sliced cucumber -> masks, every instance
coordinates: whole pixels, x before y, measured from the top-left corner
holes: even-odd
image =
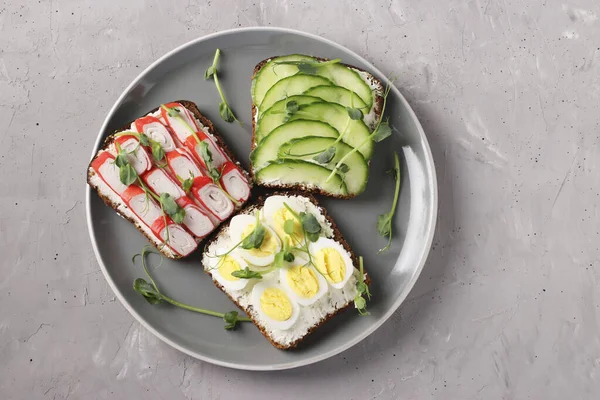
[[[323,102],[323,100],[317,97],[301,95],[295,95],[283,99],[277,102],[267,110],[263,114],[258,120],[256,124],[254,136],[255,142],[258,143],[269,133],[278,126],[281,125],[286,118],[285,110],[287,102],[294,101],[300,106],[301,106],[318,102]],[[273,118],[276,114],[279,118],[274,118],[278,121],[281,120],[282,122],[276,125],[273,125]],[[262,124],[263,118],[269,114],[265,124]]]
[[[307,162],[296,160],[287,160],[271,163],[259,171],[255,176],[257,182],[263,184],[303,185],[308,188],[319,189],[329,194],[341,196],[346,196],[348,192],[344,182],[337,173],[328,182],[327,180],[331,172],[330,170],[319,165]]]
[[[293,55],[282,56],[271,60],[265,64],[252,81],[252,85],[251,90],[253,103],[258,106],[260,105],[267,91],[276,83],[280,80],[287,77],[298,73],[298,69],[296,65],[275,64],[275,61],[310,61],[314,59],[309,56],[297,54],[291,54]]]
[[[337,130],[325,123],[316,121],[302,120],[297,120],[283,124],[278,127],[260,142],[250,155],[253,170],[257,171],[266,166],[268,162],[276,160],[280,146],[290,140],[310,136],[337,138],[338,134]]]
[[[303,94],[310,96],[314,96],[323,99],[324,101],[341,104],[346,107],[351,107],[360,109],[365,114],[369,112],[370,110],[362,99],[355,93],[345,88],[338,86],[317,86],[308,90]]]
[[[353,147],[360,147],[359,150],[366,160],[371,158],[373,151],[374,145],[373,141],[368,139],[370,134],[370,130],[362,120],[352,120],[349,116],[346,108],[336,103],[319,102],[304,105],[287,120],[291,121],[300,119],[307,120],[315,120],[327,123],[336,129],[340,135],[343,135],[342,140],[347,144]],[[255,135],[259,144],[261,139],[268,138],[276,128],[280,126],[286,122],[286,116],[284,112],[270,109],[261,117],[259,126]]]
[[[327,85],[334,85],[331,81],[321,76],[315,75],[296,74],[280,80],[271,87],[266,94],[258,109],[259,116],[263,114],[266,110],[282,99],[295,95],[298,95],[311,88],[316,86]]]
[[[364,102],[369,110],[370,110],[373,104],[373,92],[369,85],[365,81],[356,71],[340,64],[332,64],[318,69],[316,74],[328,78],[337,86],[343,87],[357,94]]]
[[[340,159],[352,150],[352,147],[340,142],[335,143],[336,139],[321,137],[304,137],[306,138],[295,139],[282,145],[279,151],[280,158],[287,160],[290,159],[296,159],[316,163],[314,159],[315,153],[320,150],[325,150],[332,146],[336,148],[335,156],[327,165],[321,165],[332,171]],[[343,162],[349,167],[348,172],[342,175],[342,179],[346,185],[348,193],[353,195],[361,193],[366,187],[368,176],[368,164],[359,152],[355,152]]]
[[[300,95],[295,95],[283,99],[277,102],[267,110],[265,111],[265,115],[269,113],[276,114],[280,113],[285,116],[285,110],[287,102],[291,101],[295,101],[298,106],[318,102],[324,101],[320,98],[312,96]],[[254,138],[256,143],[260,142],[264,136],[272,130],[272,128],[265,132],[265,129],[261,125],[262,118],[259,118],[256,124]]]

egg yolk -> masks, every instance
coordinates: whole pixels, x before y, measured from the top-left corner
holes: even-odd
[[[319,283],[316,274],[313,269],[299,265],[289,268],[286,275],[286,280],[290,288],[298,295],[304,298],[312,298],[319,292]]]
[[[274,237],[269,229],[265,229],[265,234],[261,245],[258,249],[254,249],[246,250],[252,255],[258,257],[265,257],[273,254],[277,252],[278,248],[278,243],[276,238]],[[246,227],[242,233],[242,237],[246,237],[251,234],[254,229],[255,224],[251,224]]]
[[[266,315],[272,319],[278,321],[285,321],[291,318],[293,310],[292,305],[288,297],[281,289],[275,288],[266,288],[260,296],[260,304],[261,308]]]
[[[232,276],[232,272],[236,271],[241,269],[239,263],[231,256],[227,255],[220,259],[219,263],[218,270],[221,276],[226,280],[231,281],[235,281],[239,280],[239,278]]]
[[[283,239],[288,236],[284,229],[284,225],[287,220],[292,220],[294,223],[293,236],[295,241],[302,242],[304,238],[302,227],[300,223],[290,211],[286,207],[282,207],[274,213],[273,217],[274,223],[274,228],[278,236]]]
[[[314,262],[315,266],[324,276],[330,283],[338,283],[343,281],[346,273],[346,266],[341,254],[335,248],[323,248],[316,253],[314,257]]]

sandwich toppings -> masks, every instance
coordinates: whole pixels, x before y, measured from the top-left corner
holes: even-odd
[[[336,197],[353,197],[366,190],[369,162],[373,155],[374,145],[390,136],[391,129],[387,121],[382,119],[391,83],[385,89],[380,80],[367,72],[351,66],[341,64],[339,59],[328,61],[308,56],[295,54],[273,58],[258,65],[255,70],[252,88],[254,126],[251,158],[252,168],[256,183],[263,186],[278,188],[298,188]]]
[[[211,232],[249,198],[250,186],[244,173],[219,146],[218,142],[209,129],[200,122],[193,112],[180,103],[167,103],[156,111],[134,121],[130,129],[114,134],[111,144],[99,152],[90,165],[89,181],[102,197],[123,215],[133,221],[166,256],[176,258],[188,255],[197,248],[198,242]]]
[[[284,348],[292,347],[322,321],[362,296],[357,285],[360,281],[366,286],[358,268],[352,260],[352,256],[343,243],[334,238],[334,232],[329,221],[311,199],[300,195],[274,195],[267,198],[262,206],[252,208],[233,217],[230,222],[206,248],[203,257],[204,268],[214,280],[253,320],[277,347]],[[360,309],[366,312],[366,302]]]

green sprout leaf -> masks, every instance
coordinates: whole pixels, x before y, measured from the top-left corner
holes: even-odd
[[[159,200],[165,213],[171,217],[175,223],[180,224],[183,222],[185,215],[185,210],[177,204],[174,198],[168,193],[162,193],[159,198]]]
[[[400,167],[398,155],[395,151],[394,154],[394,170],[393,168],[395,183],[395,188],[394,197],[391,209],[388,213],[379,214],[377,221],[377,229],[380,235],[388,238],[388,242],[386,246],[378,251],[378,255],[386,251],[390,248],[392,239],[392,221],[395,213],[399,195],[401,177],[400,174]]]
[[[120,168],[124,167],[125,165],[129,164],[128,155],[127,157],[127,152],[124,150],[119,146],[118,145],[119,151],[115,159],[115,165]]]
[[[372,136],[373,141],[378,142],[380,142],[390,136],[392,132],[391,128],[390,128],[388,120],[384,122],[380,123],[376,129],[371,136]]]
[[[305,74],[316,74],[317,72],[317,68],[315,65],[306,63],[301,63],[303,64],[298,64],[297,67],[299,72]]]
[[[287,262],[293,262],[295,259],[295,257],[293,253],[289,252],[285,251],[287,252],[284,252],[283,259]]]
[[[241,279],[262,279],[262,274],[259,272],[250,270],[249,267],[246,267],[242,270],[237,270],[232,272],[231,275],[234,277]]]
[[[202,141],[199,145],[200,149],[200,154],[202,159],[205,164],[207,169],[211,169],[213,160],[212,154],[210,150],[206,141]]]
[[[350,118],[353,120],[362,120],[363,118],[363,114],[361,110],[357,108],[346,107],[346,109]]]
[[[139,141],[141,145],[145,146],[149,146],[150,144],[150,140],[148,136],[146,134],[142,133],[137,137],[139,137]]]
[[[128,186],[134,183],[138,178],[137,174],[135,170],[131,165],[131,164],[128,163],[119,168],[119,174],[120,180],[124,185]]]
[[[312,158],[320,164],[327,164],[332,161],[332,160],[335,156],[336,152],[336,147],[332,146],[321,152]]]
[[[265,236],[266,230],[263,225],[257,224],[253,231],[245,238],[240,247],[247,250],[252,249],[257,249],[261,246]]]
[[[294,114],[298,112],[299,108],[298,102],[294,100],[290,100],[286,102],[285,107],[285,111],[284,122],[288,122]]]
[[[366,307],[366,301],[363,297],[359,296],[360,297],[355,298],[354,302],[355,308],[359,310],[359,313],[362,309],[363,311]]]
[[[222,101],[219,105],[219,111],[221,118],[225,121],[230,123],[237,119],[236,118],[226,102]]]
[[[142,278],[135,279],[133,287],[135,291],[141,294],[149,303],[153,305],[161,303],[163,301],[163,297],[154,286]]]
[[[321,231],[321,226],[315,216],[309,213],[301,212],[300,217],[302,224],[304,230],[309,233],[315,233],[319,234]]]
[[[163,148],[162,147],[159,142],[153,141],[151,143],[151,149],[152,155],[154,159],[155,160],[160,162],[165,157],[165,153]]]
[[[191,171],[189,171],[190,175],[190,177],[184,180],[184,179],[179,176],[177,176],[178,179],[181,183],[183,189],[186,194],[189,194],[190,190],[193,185],[194,181],[194,177]]]
[[[216,70],[215,66],[213,65],[212,65],[206,69],[204,76],[205,80],[207,80],[209,79],[215,74]]]
[[[223,315],[223,319],[226,324],[224,328],[227,330],[234,330],[237,326],[237,325],[240,320],[239,315],[237,311],[231,311],[229,312],[228,312]]]

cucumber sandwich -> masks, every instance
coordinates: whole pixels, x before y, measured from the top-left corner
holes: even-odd
[[[253,127],[251,162],[254,179],[258,185],[274,188],[294,188],[338,198],[352,198],[366,189],[369,161],[372,157],[385,103],[386,90],[381,81],[368,72],[353,66],[340,63],[340,59],[330,60],[303,55],[295,54],[264,60],[255,67],[252,83],[252,105]]]

